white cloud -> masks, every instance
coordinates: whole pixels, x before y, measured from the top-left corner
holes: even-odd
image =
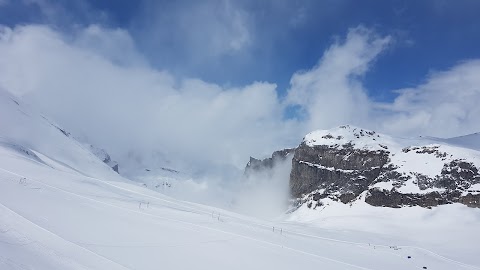
[[[397,90],[399,95],[392,104],[383,104],[382,108],[386,109],[391,112],[383,121],[382,127],[387,131],[396,134],[419,134],[441,136],[445,137],[462,135],[480,131],[480,122],[478,117],[480,116],[480,77],[480,60],[471,60],[459,64],[446,71],[434,72],[427,78],[426,82],[416,87]]]
[[[168,72],[155,70],[144,63],[133,45],[129,45],[128,32],[104,29],[97,26],[92,26],[78,32],[74,38],[66,38],[45,26],[24,26],[13,29],[3,28],[0,40],[0,85],[33,104],[75,134],[84,134],[117,156],[127,156],[132,150],[141,156],[143,161],[153,163],[163,157],[187,163],[197,161],[197,166],[208,166],[212,164],[228,164],[240,167],[248,161],[249,155],[264,155],[287,141],[290,123],[282,123],[282,107],[278,102],[275,84],[256,82],[241,88],[225,88],[196,79],[175,80]],[[115,50],[115,42],[128,41],[119,50]],[[132,60],[119,62],[122,56]]]
[[[340,124],[351,123],[362,125],[366,124],[369,118],[370,102],[362,85],[362,78],[368,70],[372,62],[384,50],[391,40],[388,36],[382,38],[370,30],[363,27],[358,27],[349,30],[344,42],[337,42],[327,49],[317,65],[310,70],[296,73],[291,80],[291,87],[288,93],[287,103],[300,105],[308,112],[308,129],[329,128]]]
[[[219,1],[203,1],[183,3],[181,1],[166,3],[155,1],[148,3],[134,25],[142,44],[146,44],[151,54],[159,58],[161,62],[169,61],[171,65],[175,64],[175,60],[182,61],[182,66],[195,66],[199,68],[206,68],[214,62],[221,61],[222,57],[241,54],[248,50],[253,42],[253,38],[249,14],[234,2],[226,0]],[[172,53],[173,50],[180,59],[172,59],[165,53]]]
[[[360,27],[350,29],[344,41],[334,43],[324,54],[317,65],[310,70],[299,72],[293,75],[286,103],[300,105],[307,113],[305,132],[321,128],[330,128],[337,125],[349,123],[396,135],[414,136],[427,135],[445,137],[462,135],[480,131],[480,122],[478,118],[480,111],[478,104],[480,100],[480,60],[470,60],[459,64],[446,71],[431,73],[423,84],[411,88],[396,90],[397,96],[392,103],[377,104],[367,95],[368,91],[362,85],[363,78],[375,60],[391,43],[391,36],[381,37],[371,30]]]
[[[98,25],[90,25],[85,28],[80,29],[75,37],[74,45],[82,49],[89,51],[106,58],[115,64],[132,66],[145,65],[147,62],[143,55],[140,54],[137,49],[134,41],[130,35],[126,30],[118,28],[114,29],[107,29],[103,28]]]
[[[476,103],[480,100],[479,61],[465,62],[447,71],[434,73],[423,84],[413,88],[400,90],[395,102],[388,104],[375,104],[368,96],[362,80],[374,61],[389,44],[391,38],[377,35],[370,30],[360,27],[351,29],[344,40],[336,42],[326,51],[316,66],[310,70],[296,73],[292,76],[290,90],[284,103],[277,96],[275,83],[255,82],[240,88],[224,87],[197,79],[178,79],[166,71],[157,70],[148,65],[127,31],[120,29],[107,29],[94,25],[79,30],[68,37],[45,26],[31,25],[0,29],[0,86],[30,102],[75,134],[84,134],[97,144],[105,148],[118,159],[130,157],[148,166],[172,160],[174,167],[206,168],[212,165],[243,167],[250,155],[260,157],[265,156],[280,148],[294,146],[308,131],[349,123],[399,134],[414,135],[427,134],[441,136],[457,135],[480,130],[480,121],[475,121],[480,112]],[[293,104],[301,105],[309,115],[305,120],[284,120],[284,107]]]

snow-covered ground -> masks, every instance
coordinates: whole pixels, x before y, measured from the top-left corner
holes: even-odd
[[[462,206],[448,206],[430,210],[415,208],[391,209],[369,207],[365,205],[337,205],[319,212],[301,208],[293,214],[270,221],[256,219],[210,207],[176,200],[121,178],[92,178],[39,154],[36,159],[14,148],[1,145],[0,150],[0,269],[246,269],[286,269],[320,267],[324,269],[421,269],[425,266],[429,269],[480,269],[478,254],[480,211]],[[98,170],[109,169],[92,165]]]
[[[171,179],[157,179],[155,171],[146,171],[147,186],[126,179],[117,174],[85,146],[69,136],[51,121],[34,112],[4,92],[0,92],[0,269],[177,269],[292,269],[305,268],[338,269],[474,269],[480,269],[479,247],[480,239],[480,210],[458,205],[443,206],[431,210],[414,207],[401,209],[375,208],[360,202],[351,206],[332,203],[326,208],[314,210],[304,207],[273,220],[265,220],[242,215],[209,206],[178,200],[156,191],[151,185],[175,180],[173,174]],[[176,179],[175,186],[186,179]],[[258,198],[251,198],[259,204]]]

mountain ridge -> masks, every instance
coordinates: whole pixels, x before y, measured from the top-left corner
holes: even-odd
[[[308,133],[294,152],[290,177],[290,194],[296,206],[306,204],[313,208],[323,205],[323,200],[327,198],[347,204],[360,199],[373,206],[391,207],[418,206],[429,208],[444,204],[459,203],[472,207],[480,208],[480,152],[475,150],[423,138],[417,139],[397,138],[349,125],[327,130],[319,130]]]

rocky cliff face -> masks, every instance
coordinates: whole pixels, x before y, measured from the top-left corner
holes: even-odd
[[[358,149],[354,149],[350,143],[341,147],[333,147],[326,145],[320,145],[311,147],[302,142],[295,153],[292,163],[292,169],[290,177],[290,185],[291,195],[295,198],[300,198],[302,195],[307,194],[314,190],[322,190],[315,195],[315,199],[324,198],[330,195],[344,202],[348,202],[355,198],[363,192],[378,177],[388,160],[388,153],[382,150],[372,151]]]
[[[306,203],[309,207],[314,208],[323,204],[323,200],[328,199],[348,203],[358,200],[363,200],[370,205],[386,207],[419,206],[428,208],[444,204],[461,203],[471,207],[480,207],[480,152],[473,150],[430,141],[423,139],[413,140],[399,139],[350,126],[342,126],[336,129],[315,131],[307,135],[299,147],[293,150],[294,154],[290,179],[290,189],[291,195],[298,205]],[[250,160],[248,167],[268,167],[269,161]]]
[[[117,162],[112,160],[110,156],[106,151],[106,150],[96,147],[90,144],[85,144],[90,150],[93,154],[103,161],[103,162],[111,167],[115,172],[119,173],[119,166]]]
[[[294,153],[295,149],[296,148],[287,148],[289,149],[278,150],[280,151],[275,151],[270,158],[267,158],[262,160],[251,157],[245,168],[244,175],[247,176],[254,172],[265,171],[271,170],[277,162],[284,161],[286,160],[289,155]]]

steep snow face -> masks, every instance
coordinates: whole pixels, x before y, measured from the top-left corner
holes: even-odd
[[[8,147],[25,155],[54,167],[61,167],[61,170],[82,172],[82,173],[90,176],[107,177],[114,179],[123,180],[111,168],[102,162],[88,147],[77,141],[67,132],[50,120],[44,117],[27,106],[5,91],[0,90],[0,142],[4,147]]]

